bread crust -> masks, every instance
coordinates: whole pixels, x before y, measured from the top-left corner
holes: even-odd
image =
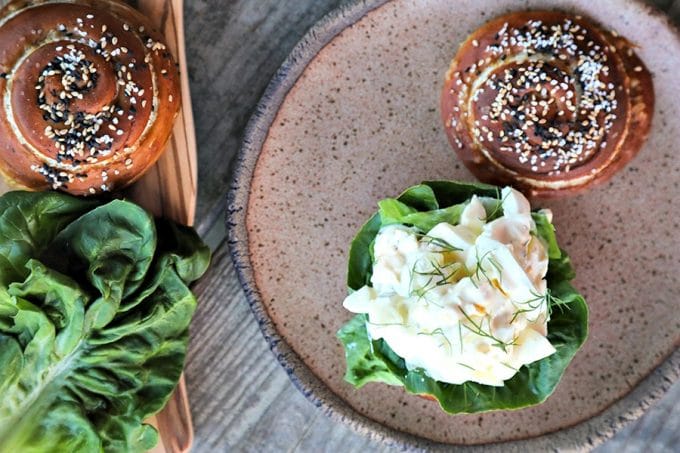
[[[136,180],[157,161],[165,147],[181,102],[178,69],[161,36],[142,14],[118,0],[48,0],[36,1],[14,0],[0,10],[0,88],[4,107],[0,111],[0,172],[14,185],[33,190],[57,189],[77,195],[93,195],[122,188]]]
[[[573,194],[609,179],[638,153],[650,131],[654,107],[654,93],[651,75],[629,41],[583,17],[556,11],[529,11],[511,13],[492,20],[473,32],[461,45],[447,72],[441,98],[441,115],[448,139],[459,157],[470,171],[482,181],[503,185],[511,184],[534,198],[550,198]]]

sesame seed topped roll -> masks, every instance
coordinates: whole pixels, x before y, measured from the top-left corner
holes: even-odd
[[[512,184],[531,196],[548,198],[578,192],[593,184],[607,180],[637,154],[649,133],[654,105],[654,95],[651,75],[634,51],[630,42],[582,17],[559,12],[536,11],[513,13],[494,19],[472,33],[460,47],[447,73],[441,100],[441,114],[449,141],[466,166],[481,180],[497,184]]]
[[[3,105],[0,115],[0,172],[15,185],[35,190],[56,189],[79,195],[93,195],[122,188],[140,177],[160,156],[170,135],[181,102],[178,70],[160,35],[150,28],[145,16],[118,0],[62,0],[30,1],[20,0],[11,2],[0,11],[0,89]]]

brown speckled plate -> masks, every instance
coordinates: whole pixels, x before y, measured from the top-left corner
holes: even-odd
[[[438,448],[450,444],[486,444],[491,450],[565,448],[586,448],[599,443],[658,399],[680,375],[680,321],[678,312],[680,239],[678,222],[680,169],[680,101],[680,38],[664,16],[635,1],[607,1],[395,0],[362,2],[336,12],[314,28],[298,46],[272,82],[249,128],[230,197],[230,234],[234,258],[252,307],[272,348],[299,388],[325,411],[373,437],[406,446]],[[358,391],[343,381],[344,356],[334,332],[352,316],[342,308],[348,244],[382,197],[391,196],[424,179],[472,179],[451,151],[439,121],[438,100],[444,73],[459,44],[469,32],[496,15],[522,8],[556,8],[584,13],[613,28],[640,45],[639,53],[654,74],[657,104],[651,137],[637,158],[608,184],[574,198],[543,203],[554,210],[560,243],[570,252],[577,270],[576,286],[585,294],[591,310],[590,337],[547,403],[518,411],[456,416],[445,415],[435,403],[406,394],[401,388],[371,383]]]

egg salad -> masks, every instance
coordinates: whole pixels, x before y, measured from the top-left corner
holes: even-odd
[[[500,387],[522,367],[551,355],[556,351],[547,338],[547,326],[550,316],[550,294],[545,280],[549,261],[546,247],[536,233],[536,228],[527,199],[515,189],[505,187],[501,194],[502,215],[488,222],[483,198],[474,195],[463,209],[458,224],[440,223],[425,233],[409,226],[395,224],[382,226],[374,240],[371,283],[355,291],[344,300],[344,307],[352,312],[367,315],[366,328],[371,340],[383,339],[396,354],[403,358],[408,369],[420,369],[437,381],[454,384],[473,382]],[[549,222],[552,213],[544,210]]]

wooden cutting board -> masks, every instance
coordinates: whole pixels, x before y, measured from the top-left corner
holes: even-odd
[[[136,202],[157,216],[168,218],[187,225],[192,225],[194,220],[197,192],[197,166],[196,145],[184,45],[183,12],[183,0],[139,0],[132,5],[142,11],[165,36],[167,45],[180,66],[182,101],[182,105],[166,150],[154,167],[147,173],[126,192],[126,197]],[[184,376],[182,376],[177,388],[164,409],[148,421],[158,429],[160,434],[159,444],[150,452],[155,453],[177,453],[189,451],[193,440],[193,430]],[[0,178],[0,195],[12,189]],[[0,7],[7,2],[0,0]]]

